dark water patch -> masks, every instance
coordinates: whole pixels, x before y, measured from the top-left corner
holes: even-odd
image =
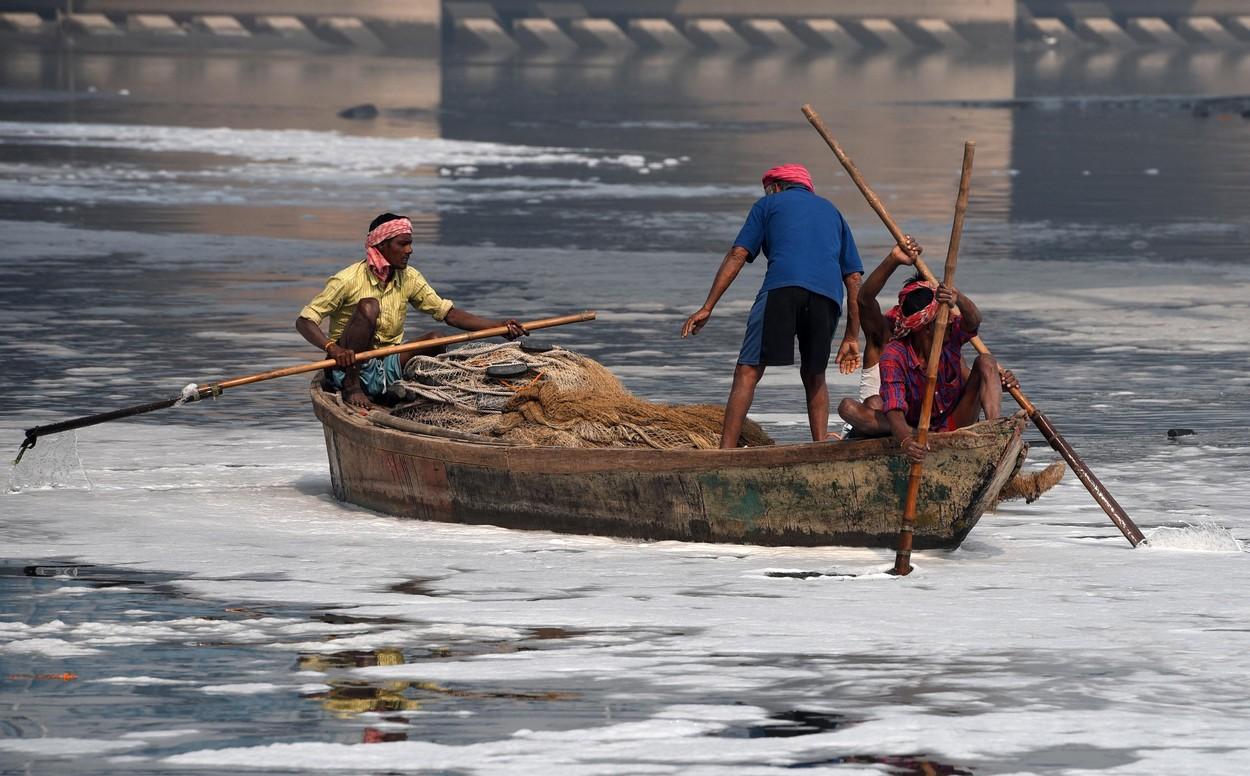
[[[841,714],[836,713],[797,709],[773,713],[768,716],[768,722],[742,727],[730,727],[716,734],[717,737],[740,738],[788,738],[827,732],[859,722]]]
[[[685,597],[704,598],[724,598],[747,599],[774,599],[785,598],[788,596],[759,593],[748,593],[740,591],[697,590],[695,591],[677,591],[676,595]]]
[[[409,595],[434,597],[440,594],[429,587],[429,583],[439,581],[440,578],[428,578],[416,577],[403,582],[393,584],[387,587],[387,591]]]
[[[1203,118],[1218,114],[1241,115],[1250,109],[1250,95],[1208,96],[1176,95],[1150,96],[1115,96],[1099,95],[1095,96],[1055,96],[1019,97],[1004,99],[983,99],[926,101],[906,103],[916,105],[927,105],[979,109],[1029,109],[1045,111],[1080,110],[1175,112],[1188,112],[1196,117]]]
[[[564,591],[566,592],[553,593],[545,595],[530,597],[523,600],[530,602],[548,601],[571,600],[587,597],[586,596],[577,594],[572,591]]]
[[[372,625],[376,624],[401,625],[413,624],[411,621],[393,617],[352,615],[335,612],[331,612],[316,615],[311,619],[328,624],[342,624],[349,625],[353,624]]]
[[[860,576],[854,573],[840,572],[798,571],[770,571],[763,574],[767,577],[772,578],[801,579],[800,580],[823,577],[832,577],[843,578]]]
[[[302,679],[292,677],[290,657],[266,644],[249,643],[256,633],[240,634],[247,644],[212,638],[214,620],[226,626],[255,619],[260,610],[205,601],[181,594],[169,574],[76,563],[72,558],[36,561],[0,560],[0,599],[11,603],[6,612],[18,622],[42,630],[30,634],[29,650],[11,651],[4,655],[5,677],[0,683],[0,706],[22,710],[0,725],[0,733],[7,738],[71,737],[112,741],[125,732],[135,740],[125,754],[157,759],[206,747],[226,745],[249,746],[301,740],[350,741],[360,738],[355,727],[332,715],[308,715],[307,703],[293,690]],[[75,774],[172,772],[153,763],[117,765],[95,755],[69,756],[36,746],[31,752],[6,752],[5,765],[18,771]],[[78,576],[25,576],[25,566],[77,568]],[[274,603],[266,608],[281,618],[307,616],[306,610]],[[139,643],[116,643],[109,634],[135,634]],[[173,729],[199,731],[177,738],[162,737],[159,732]],[[252,693],[231,691],[249,684],[272,688]],[[6,642],[14,645],[28,636],[10,634]]]
[[[81,569],[89,569],[93,567],[89,565],[46,565],[32,565],[26,566],[22,569],[22,573],[26,576],[43,577],[78,577]]]
[[[173,595],[180,595],[169,583],[177,577],[169,574],[121,569],[90,564],[82,564],[64,560],[54,559],[15,565],[0,560],[0,577],[31,577],[54,582],[74,582],[93,589],[103,589],[121,587],[157,587],[161,592]]]
[[[887,766],[889,773],[895,776],[974,776],[975,772],[971,769],[933,760],[923,755],[852,755],[792,764],[787,767],[795,769],[815,768],[832,765],[866,764]]]
[[[530,638],[540,640],[556,640],[572,638],[577,636],[588,635],[591,631],[571,629],[566,629],[558,627],[540,627],[529,630]]]

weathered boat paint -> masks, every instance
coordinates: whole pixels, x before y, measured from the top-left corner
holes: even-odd
[[[337,498],[391,515],[429,520],[654,540],[678,540],[780,545],[894,546],[910,467],[889,440],[801,444],[731,450],[580,449],[499,445],[407,432],[375,424],[314,386],[312,393],[314,411],[324,426],[334,491]],[[1023,413],[952,432],[931,435],[913,546],[920,548],[957,548],[1023,460]]]

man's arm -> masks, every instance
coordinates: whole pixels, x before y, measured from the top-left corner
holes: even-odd
[[[335,360],[337,366],[344,369],[356,362],[354,351],[342,347],[333,341],[324,333],[319,324],[306,317],[299,316],[295,324],[297,331],[311,344],[326,352],[327,356]]]
[[[914,438],[911,427],[907,423],[902,409],[894,409],[885,413],[887,421],[890,427],[892,436],[904,454],[914,463],[919,463],[923,462],[928,447],[920,445]]]
[[[508,330],[507,339],[514,339],[529,334],[515,318],[500,320],[485,318],[453,306],[447,313],[444,320],[448,325],[467,331],[479,331],[485,329],[506,326]]]
[[[907,249],[897,245],[891,251],[864,281],[859,291],[858,299],[860,322],[867,341],[880,347],[889,338],[890,328],[877,300],[878,296],[896,269],[901,266],[913,266],[917,257],[922,254],[923,248],[909,235],[905,235]]]
[[[686,320],[682,329],[682,337],[698,334],[710,318],[712,311],[719,300],[735,279],[750,257],[746,247],[734,246],[725,256],[717,272],[710,290],[703,306]]]
[[[938,304],[957,305],[962,316],[961,328],[970,335],[975,333],[979,328],[982,318],[978,308],[969,298],[957,289],[940,284],[936,296]]]
[[[843,280],[846,288],[847,314],[846,328],[842,342],[838,349],[835,360],[842,374],[848,374],[859,368],[862,362],[859,347],[860,320],[859,293],[863,274],[857,272],[844,275]]]
[[[891,351],[888,346],[879,363],[881,380],[880,393],[883,404],[883,410],[893,438],[907,457],[914,462],[922,462],[925,455],[926,449],[915,441],[912,428],[908,425],[905,414],[908,406],[906,384],[906,372],[898,351]]]

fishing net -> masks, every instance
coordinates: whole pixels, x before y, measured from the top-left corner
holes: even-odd
[[[67,433],[51,434],[41,437],[38,443],[23,455],[20,463],[16,464],[10,472],[9,492],[58,488],[69,488],[92,489],[92,483],[85,470],[77,446],[77,434],[71,431]]]
[[[529,348],[516,343],[471,344],[438,356],[415,355],[406,365],[404,380],[390,389],[400,402],[391,414],[423,423],[527,445],[585,448],[640,447],[659,449],[709,449],[718,447],[724,411],[721,405],[673,405],[648,402],[632,395],[610,371],[592,358],[559,347]],[[746,420],[739,443],[755,447],[774,443],[754,421]]]

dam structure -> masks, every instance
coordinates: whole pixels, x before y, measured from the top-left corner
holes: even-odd
[[[140,41],[153,47],[222,47],[270,49],[355,49],[415,57],[485,58],[576,55],[625,56],[641,52],[698,53],[819,52],[856,56],[877,53],[1002,49],[1017,47],[1131,50],[1250,47],[1250,10],[1244,0],[940,0],[781,0],[766,6],[742,0],[313,0],[0,0],[0,38],[44,42],[81,41],[97,47]]]

